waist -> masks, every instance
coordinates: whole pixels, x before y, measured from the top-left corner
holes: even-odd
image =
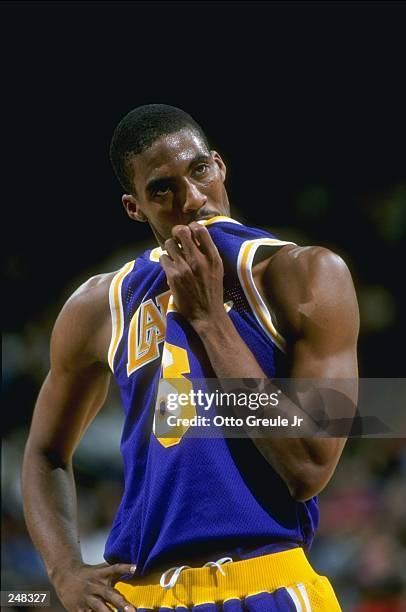
[[[245,560],[256,557],[261,557],[266,555],[273,554],[298,547],[301,545],[294,541],[283,540],[270,543],[259,542],[251,546],[242,545],[238,546],[230,546],[219,549],[210,547],[203,553],[193,553],[185,550],[180,557],[178,553],[174,558],[172,555],[164,561],[154,562],[153,567],[147,572],[139,572],[135,575],[135,579],[139,576],[163,573],[169,566],[182,565],[189,565],[193,568],[198,568],[211,560],[226,557],[231,557],[234,562]],[[194,549],[202,547],[195,546]],[[305,551],[307,549],[302,545]]]
[[[281,587],[300,582],[308,582],[316,579],[318,575],[311,566],[301,548],[296,548],[290,550],[229,563],[223,566],[223,573],[218,571],[217,567],[205,567],[184,569],[172,589],[166,590],[160,586],[161,572],[155,572],[143,578],[135,578],[128,581],[119,581],[115,586],[135,607],[146,608],[173,607],[177,605],[189,606],[222,601],[235,598],[242,599],[250,595],[266,591],[271,592]]]

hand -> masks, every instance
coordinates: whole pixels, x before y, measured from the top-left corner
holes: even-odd
[[[73,569],[65,570],[54,582],[55,589],[65,609],[71,612],[112,612],[108,604],[125,612],[135,612],[135,608],[112,586],[121,576],[133,573],[135,567],[128,564],[121,564],[109,565],[105,563],[95,566],[84,564]]]
[[[160,262],[167,276],[167,281],[174,298],[177,309],[193,326],[197,326],[199,322],[212,320],[225,315],[223,296],[223,264],[219,253],[206,227],[194,222],[188,226],[178,225],[172,229],[172,238],[165,241],[165,248],[168,254],[160,256]]]

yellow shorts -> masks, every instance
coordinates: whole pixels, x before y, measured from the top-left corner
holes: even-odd
[[[336,612],[341,610],[333,589],[327,578],[319,575],[313,570],[301,548],[295,549],[225,564],[221,566],[222,571],[217,567],[206,567],[182,570],[173,588],[164,589],[160,585],[161,574],[152,574],[146,577],[116,583],[115,587],[140,612],[155,610],[164,612],[175,609],[186,609],[198,612],[290,612]]]

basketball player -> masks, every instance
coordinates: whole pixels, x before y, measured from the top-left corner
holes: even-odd
[[[51,580],[66,610],[108,612],[111,607],[125,610],[176,609],[242,611],[307,610],[332,612],[340,608],[328,579],[315,573],[306,558],[318,521],[317,495],[331,478],[344,446],[345,438],[192,439],[179,430],[173,437],[159,436],[154,409],[159,379],[172,378],[191,388],[191,379],[204,377],[269,379],[276,376],[275,355],[282,353],[291,378],[352,379],[357,378],[358,309],[351,276],[343,260],[323,247],[298,247],[232,220],[225,184],[226,168],[219,154],[211,150],[200,127],[184,111],[165,105],[149,105],[132,110],[117,126],[111,144],[111,161],[126,194],[121,198],[130,220],[148,223],[159,245],[115,272],[93,277],[72,295],[58,317],[51,339],[51,368],[39,395],[24,458],[23,493],[26,519],[32,537],[44,559]],[[123,497],[106,545],[104,565],[90,566],[82,561],[76,518],[76,504],[72,457],[81,438],[105,400],[111,371],[119,386],[126,415],[121,446],[125,481]]]

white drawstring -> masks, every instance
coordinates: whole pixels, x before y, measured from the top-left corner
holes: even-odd
[[[177,567],[173,567],[169,569],[165,572],[162,575],[160,579],[160,586],[165,589],[169,589],[174,587],[182,571],[187,568],[190,568],[190,566],[185,565],[183,566]],[[170,574],[173,570],[174,572],[169,581],[166,585],[165,580],[168,574]]]
[[[160,579],[160,585],[164,590],[170,589],[174,587],[181,573],[185,569],[190,568],[190,566],[184,565],[179,567],[173,567],[165,571],[162,575]],[[206,563],[203,567],[216,567],[224,577],[226,575],[221,565],[234,561],[229,557],[224,557],[216,561],[210,561]],[[173,573],[168,582],[165,582],[167,577],[172,571]]]
[[[221,566],[223,564],[228,563],[233,561],[232,558],[228,557],[224,557],[216,561],[210,561],[206,563],[203,567],[217,567],[217,568],[224,577],[225,573]]]

